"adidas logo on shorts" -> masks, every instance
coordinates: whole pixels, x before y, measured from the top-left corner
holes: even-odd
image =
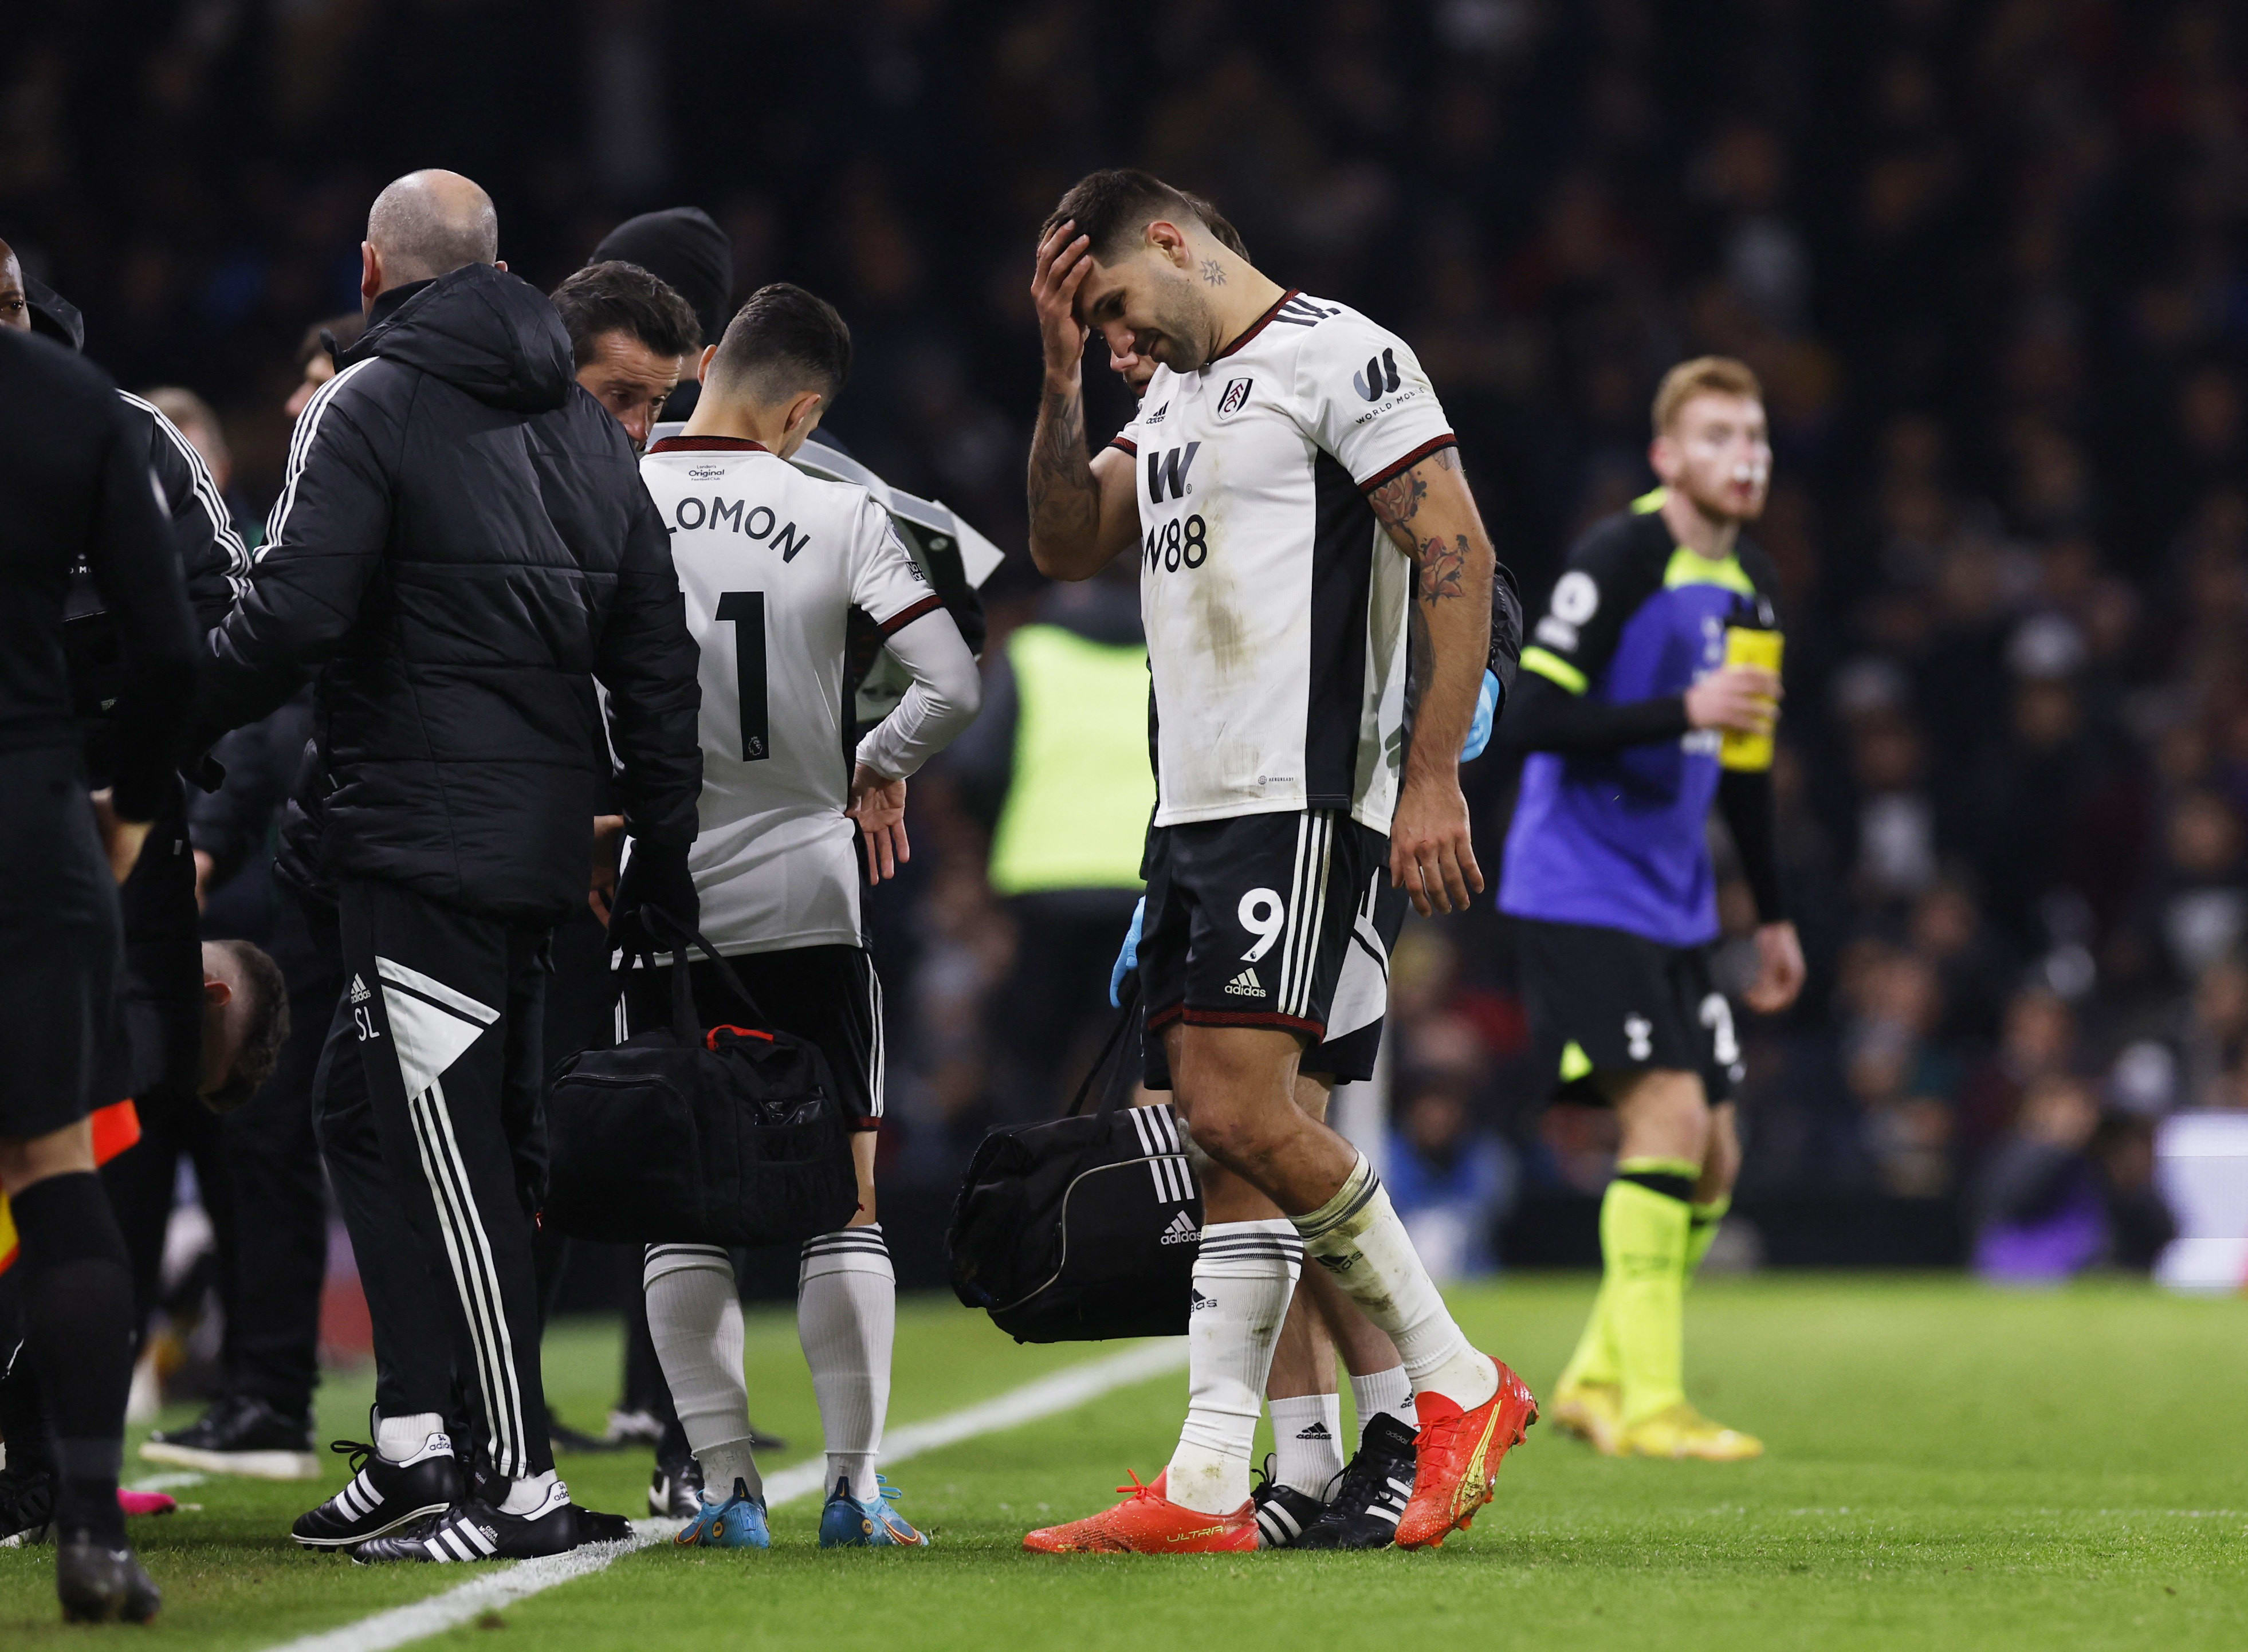
[[[1224,987],[1224,991],[1230,995],[1263,998],[1269,996],[1258,979],[1253,969],[1245,969]]]
[[[1198,1230],[1183,1210],[1175,1213],[1169,1224],[1159,1237],[1159,1244],[1165,1245],[1196,1243],[1199,1237]]]
[[[353,1004],[359,1004],[368,1001],[372,995],[365,984],[361,976],[355,972],[350,984],[350,994],[349,1002]]]

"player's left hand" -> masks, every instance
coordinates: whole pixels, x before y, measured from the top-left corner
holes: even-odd
[[[1432,777],[1408,776],[1392,822],[1390,866],[1393,886],[1405,888],[1416,911],[1425,916],[1467,909],[1472,895],[1486,887],[1473,852],[1468,806],[1455,776]]]
[[[1760,925],[1754,934],[1759,967],[1758,976],[1743,994],[1744,1003],[1758,1014],[1777,1014],[1792,1004],[1806,982],[1806,968],[1795,926],[1788,921]]]
[[[870,888],[887,877],[894,879],[898,864],[910,860],[910,847],[904,822],[907,781],[884,777],[863,764],[855,764],[846,812],[858,825],[864,839]]]
[[[609,923],[615,898],[625,823],[621,813],[594,817],[593,852],[588,906],[605,927]]]
[[[104,788],[90,794],[99,831],[116,884],[122,885],[134,870],[154,822],[126,820],[116,812],[111,789]]]

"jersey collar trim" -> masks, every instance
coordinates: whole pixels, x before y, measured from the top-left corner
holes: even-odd
[[[1300,289],[1288,289],[1255,323],[1210,359],[1213,362],[1223,360],[1238,352],[1257,337],[1290,301],[1300,297]]]
[[[650,454],[698,451],[750,452],[771,453],[771,449],[755,440],[717,435],[677,435],[664,438],[649,446],[647,451]]]

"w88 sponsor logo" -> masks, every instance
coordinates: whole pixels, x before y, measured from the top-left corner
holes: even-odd
[[[1182,520],[1174,518],[1150,529],[1143,540],[1143,564],[1148,572],[1199,568],[1208,558],[1207,524],[1202,516],[1195,513]]]

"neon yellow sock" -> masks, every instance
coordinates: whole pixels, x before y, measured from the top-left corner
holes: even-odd
[[[1684,1277],[1689,1284],[1700,1267],[1717,1236],[1720,1224],[1731,1207],[1731,1195],[1722,1195],[1710,1202],[1694,1202],[1691,1206],[1688,1244],[1684,1259]]]
[[[1609,1321],[1616,1351],[1623,1417],[1627,1428],[1683,1401],[1683,1297],[1693,1181],[1700,1168],[1689,1162],[1658,1158],[1621,1161],[1604,1197],[1600,1230],[1610,1290]]]
[[[1620,1381],[1614,1340],[1608,1321],[1613,1293],[1610,1276],[1606,1272],[1579,1343],[1555,1386],[1557,1394],[1580,1385],[1615,1386]]]

